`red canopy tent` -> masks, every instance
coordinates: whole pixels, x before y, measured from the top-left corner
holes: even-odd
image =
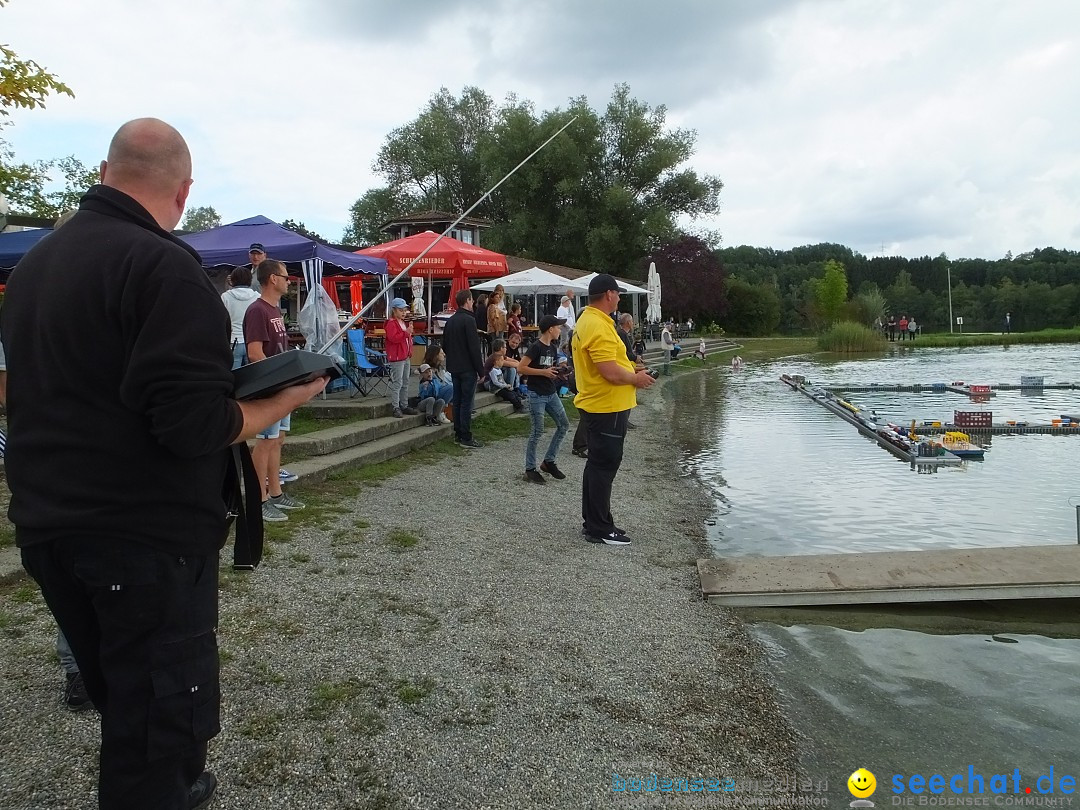
[[[445,236],[410,271],[410,277],[429,278],[429,299],[431,279],[449,279],[452,283],[452,290],[468,287],[468,278],[493,278],[508,274],[508,266],[504,255]],[[355,251],[361,254],[387,260],[388,272],[391,277],[402,270],[439,236],[434,232],[426,231],[419,234]],[[455,306],[452,298],[449,306]]]

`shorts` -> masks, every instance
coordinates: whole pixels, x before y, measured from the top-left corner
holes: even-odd
[[[273,423],[263,431],[258,434],[257,438],[262,439],[279,439],[280,433],[289,431],[291,427],[291,413],[281,419]]]

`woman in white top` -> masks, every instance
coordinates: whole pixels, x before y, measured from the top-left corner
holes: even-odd
[[[259,297],[259,293],[251,288],[251,268],[241,266],[235,268],[228,277],[229,289],[220,296],[229,314],[232,328],[231,336],[234,370],[247,363],[246,344],[244,339],[243,324],[245,314],[249,305]]]

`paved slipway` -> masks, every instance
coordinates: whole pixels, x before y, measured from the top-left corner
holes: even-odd
[[[370,485],[319,528],[301,528],[252,574],[223,573],[220,637],[223,680],[223,732],[211,743],[211,767],[222,781],[213,808],[563,808],[740,806],[739,793],[614,792],[619,779],[791,779],[796,773],[795,735],[782,715],[759,649],[730,612],[701,600],[694,561],[702,552],[708,500],[695,480],[679,469],[670,442],[665,389],[642,393],[612,500],[616,519],[635,539],[631,549],[586,544],[578,532],[582,460],[570,455],[569,435],[558,460],[568,479],[540,486],[522,481],[524,438],[511,439]],[[86,808],[93,804],[97,723],[94,713],[75,715],[62,708],[51,619],[33,588],[8,583],[0,601],[0,808]]]

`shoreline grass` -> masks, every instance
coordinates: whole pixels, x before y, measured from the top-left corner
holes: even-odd
[[[942,333],[922,334],[914,341],[907,341],[903,344],[913,348],[920,346],[936,348],[964,348],[968,347],[1080,343],[1080,326],[1072,329],[1047,329],[1036,332],[1014,332],[1009,334],[991,333]]]

